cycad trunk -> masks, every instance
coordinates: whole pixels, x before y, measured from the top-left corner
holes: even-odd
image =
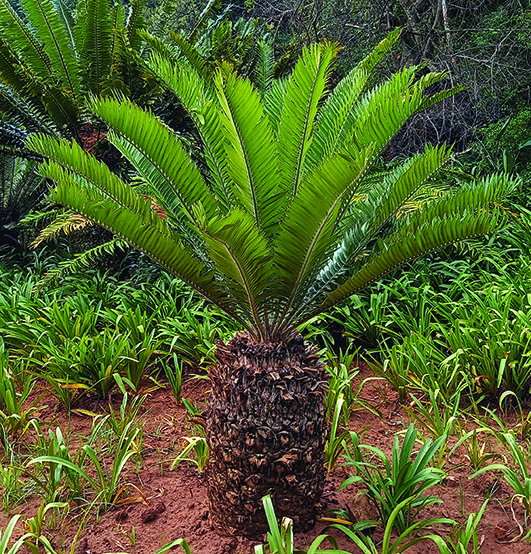
[[[287,516],[293,519],[298,529],[306,527],[315,520],[316,506],[322,494],[325,478],[324,449],[326,431],[324,397],[325,371],[314,350],[306,345],[301,337],[281,342],[259,343],[244,335],[238,335],[232,342],[218,347],[216,355],[218,362],[212,373],[212,398],[209,404],[207,426],[210,454],[207,471],[211,521],[220,531],[248,536],[256,536],[264,533],[268,527],[260,499],[267,494],[271,494],[277,517]]]

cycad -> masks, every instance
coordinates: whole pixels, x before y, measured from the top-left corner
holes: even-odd
[[[122,66],[124,50],[139,43],[138,28],[139,18],[146,0],[136,0],[130,4],[128,18],[122,2],[113,3],[108,0],[91,0],[79,2],[76,25],[74,21],[74,9],[62,0],[22,0],[21,10],[16,10],[9,0],[0,0],[0,112],[32,129],[77,138],[81,126],[86,119],[86,99],[89,93],[102,93],[114,87],[123,91],[129,87],[124,74],[118,79],[117,74]],[[140,72],[137,76],[137,83],[143,83]],[[129,93],[134,94],[130,86]]]
[[[216,525],[243,534],[261,533],[268,527],[259,500],[271,492],[277,514],[296,517],[302,525],[312,522],[324,483],[325,424],[323,394],[325,373],[314,351],[297,335],[296,328],[307,319],[345,300],[400,265],[447,244],[498,229],[502,215],[493,204],[514,185],[506,176],[492,175],[456,193],[434,201],[415,212],[395,219],[394,214],[450,157],[450,148],[430,146],[378,181],[370,171],[391,139],[411,115],[457,92],[458,88],[431,95],[427,87],[441,80],[445,74],[419,73],[419,68],[405,69],[374,89],[367,88],[371,71],[399,36],[395,32],[330,92],[327,83],[337,48],[328,42],[305,50],[288,80],[274,82],[261,94],[226,66],[219,69],[213,80],[204,80],[190,64],[176,66],[154,54],[150,69],[173,90],[193,120],[202,144],[208,170],[201,172],[190,159],[176,135],[159,120],[126,100],[100,99],[92,103],[93,112],[109,126],[109,138],[133,164],[168,217],[162,220],[133,188],[75,145],[40,135],[32,137],[29,146],[48,158],[41,171],[56,182],[55,199],[107,228],[157,261],[239,322],[245,330],[228,344],[218,346],[216,367],[211,370],[212,390],[207,421],[211,458],[208,469],[211,518]]]

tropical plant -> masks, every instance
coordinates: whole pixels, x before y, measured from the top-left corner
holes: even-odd
[[[25,158],[29,154],[22,151],[19,155],[15,155],[0,148],[0,247],[5,245],[11,248],[18,246],[19,242],[19,225],[22,218],[41,201],[48,188],[44,177],[38,175],[35,171],[38,161]],[[2,129],[6,124],[0,120],[0,137]]]
[[[21,516],[22,515],[14,515],[9,521],[5,529],[0,531],[0,554],[15,554],[20,551],[25,541],[28,536],[27,534],[23,535],[13,542],[10,548],[9,543],[11,542],[16,525]]]
[[[95,0],[78,3],[76,11],[62,3],[56,4],[49,0],[31,0],[20,5],[3,0],[0,3],[0,50],[1,54],[0,75],[2,83],[0,87],[0,112],[30,130],[38,130],[75,138],[82,143],[88,132],[100,137],[98,130],[89,127],[82,130],[87,114],[85,103],[90,93],[100,94],[115,90],[140,98],[146,84],[135,65],[134,48],[138,48],[140,41],[141,13],[146,0],[133,1],[125,7],[124,3]]]
[[[414,523],[421,509],[425,506],[442,501],[434,496],[423,496],[423,493],[443,480],[445,474],[442,470],[429,466],[446,438],[442,436],[433,442],[429,440],[424,443],[413,461],[412,456],[418,431],[411,424],[404,437],[401,449],[398,436],[395,436],[391,460],[379,449],[366,445],[360,445],[357,434],[351,431],[351,445],[345,445],[346,465],[351,467],[357,474],[343,481],[341,489],[353,483],[360,483],[366,488],[368,499],[373,503],[379,514],[382,522],[387,522],[395,508],[405,500],[410,499],[395,515],[395,526],[400,534]],[[372,460],[363,453],[367,451],[377,459]]]
[[[293,554],[300,551],[294,547],[293,519],[286,517],[283,518],[280,526],[279,526],[272,501],[271,496],[267,495],[262,500],[264,509],[268,523],[267,542],[269,554]],[[306,554],[313,554],[316,552],[326,552],[330,554],[349,554],[344,551],[338,549],[337,542],[334,537],[327,535],[318,535],[314,540],[306,552]],[[326,539],[335,549],[323,551],[317,549]],[[255,554],[266,554],[266,549],[265,545],[261,544],[254,547]]]
[[[330,92],[328,81],[338,46],[327,42],[305,49],[288,80],[274,81],[263,96],[225,65],[209,80],[184,61],[177,65],[154,53],[149,64],[154,74],[176,93],[197,128],[206,159],[205,175],[193,162],[176,134],[151,114],[124,99],[95,99],[90,106],[110,129],[108,138],[132,163],[167,216],[163,220],[131,186],[75,144],[36,134],[27,144],[46,159],[41,172],[55,181],[54,199],[108,229],[147,254],[225,312],[245,330],[228,343],[217,347],[217,364],[211,371],[212,394],[207,419],[210,458],[207,470],[211,520],[218,526],[248,535],[264,532],[267,525],[259,500],[270,491],[280,515],[298,514],[304,520],[312,520],[325,483],[324,446],[326,435],[324,396],[325,369],[314,352],[295,332],[298,326],[346,299],[399,266],[441,246],[498,229],[504,216],[492,202],[503,197],[515,184],[502,174],[485,177],[425,206],[421,210],[394,218],[394,214],[452,155],[446,146],[429,146],[379,180],[367,178],[386,145],[412,115],[461,90],[457,88],[429,93],[446,75],[425,72],[424,66],[404,69],[382,84],[370,89],[368,82],[373,69],[400,35],[395,31]]]
[[[341,531],[352,540],[363,554],[399,554],[419,543],[428,540],[434,541],[442,552],[446,546],[443,540],[439,535],[433,534],[419,536],[415,536],[419,531],[437,524],[456,524],[453,520],[446,518],[438,518],[423,520],[409,524],[397,538],[393,540],[393,528],[396,524],[396,520],[404,511],[408,511],[410,503],[414,501],[417,497],[413,496],[403,500],[391,511],[385,525],[383,540],[381,546],[378,548],[373,539],[369,536],[364,535],[342,524],[333,524],[331,527]],[[327,551],[331,554],[345,554],[344,551]]]
[[[514,432],[507,432],[498,435],[513,461],[515,466],[514,469],[505,464],[492,464],[482,468],[475,472],[470,478],[470,480],[488,471],[496,470],[501,471],[504,478],[507,483],[514,491],[513,499],[521,503],[525,510],[526,522],[531,515],[531,474],[528,467],[529,449],[520,447],[516,440]]]

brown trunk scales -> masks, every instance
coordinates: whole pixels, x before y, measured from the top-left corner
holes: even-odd
[[[264,533],[268,528],[261,500],[266,494],[271,494],[277,517],[291,517],[297,529],[302,530],[313,524],[325,481],[324,447],[326,438],[325,407],[324,403],[325,371],[314,350],[306,345],[301,337],[270,343],[260,343],[243,334],[238,334],[228,345],[219,345],[216,353],[217,365],[211,371],[212,393],[207,412],[207,435],[210,447],[210,453],[207,471],[211,523],[221,532],[255,537]]]

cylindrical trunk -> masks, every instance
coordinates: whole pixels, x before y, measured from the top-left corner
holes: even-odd
[[[210,450],[207,472],[211,522],[219,531],[252,537],[263,534],[267,529],[267,523],[261,500],[264,495],[271,494],[277,517],[290,516],[298,529],[303,529],[313,524],[325,481],[324,447],[326,438],[325,407],[324,403],[325,371],[314,350],[306,345],[301,337],[270,343],[259,343],[244,335],[239,335],[228,344],[219,346],[216,353],[218,363],[211,373],[212,397],[209,402],[207,418],[207,434]]]

